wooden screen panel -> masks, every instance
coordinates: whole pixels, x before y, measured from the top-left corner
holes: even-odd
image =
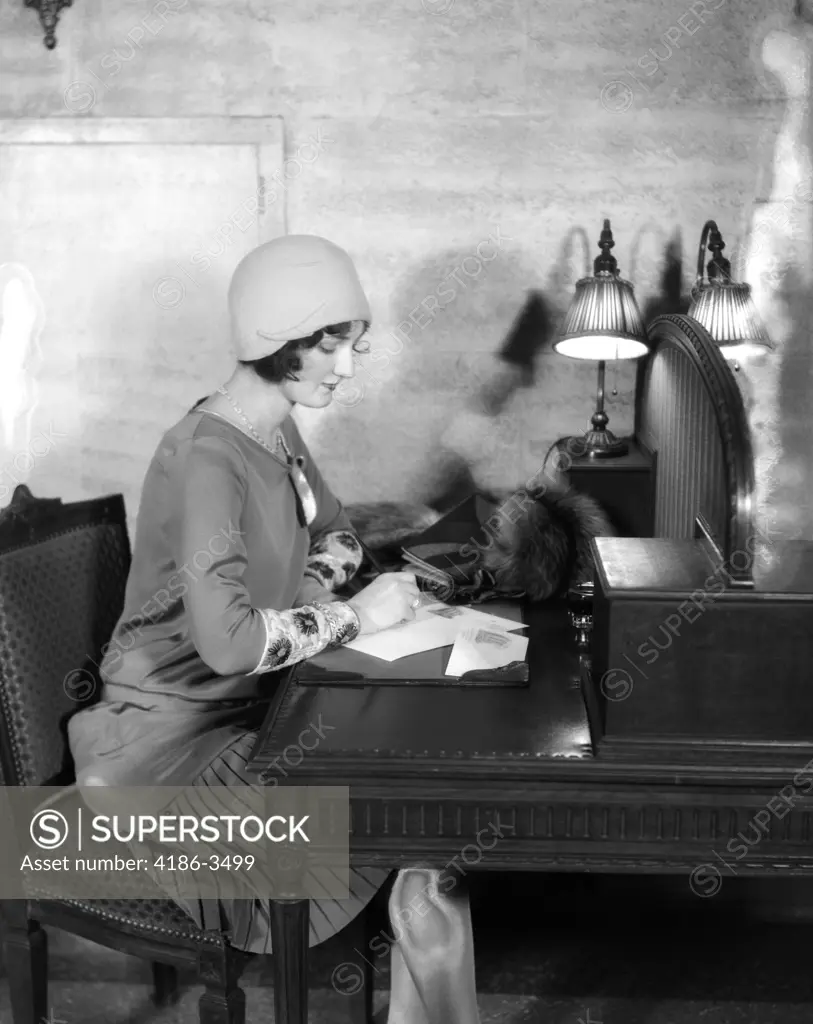
[[[257,244],[285,233],[284,200],[270,186],[281,175],[284,157],[282,122],[276,118],[126,119],[57,118],[40,121],[0,120],[0,265],[6,278],[18,267],[42,307],[44,322],[32,355],[21,350],[22,330],[0,352],[2,374],[16,373],[14,389],[29,399],[4,426],[0,455],[0,507],[18,483],[27,483],[37,496],[75,501],[123,492],[132,536],[146,468],[162,435],[195,402],[226,380],[233,367],[226,300],[231,273],[242,256]]]
[[[657,458],[655,534],[664,538],[685,539],[707,536],[726,563],[734,551],[742,550],[752,531],[753,463],[749,434],[742,399],[731,369],[706,331],[688,316],[670,315],[657,318],[648,330],[653,350],[644,371],[639,397],[637,437]],[[734,567],[729,571],[749,583],[750,569],[738,570]]]

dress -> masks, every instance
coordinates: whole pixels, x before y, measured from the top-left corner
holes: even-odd
[[[195,408],[163,436],[149,467],[142,492],[124,610],[100,664],[103,686],[99,702],[75,714],[68,723],[68,737],[80,787],[95,781],[126,787],[258,785],[244,767],[281,669],[356,635],[359,623],[351,609],[326,592],[344,584],[359,568],[362,552],[344,510],[322,479],[291,416],[280,426],[285,448],[277,457],[229,421]],[[179,901],[199,926],[218,929],[225,923],[233,946],[255,953],[271,952],[268,900]],[[330,938],[357,915],[386,880],[388,871],[351,867],[349,900],[312,901],[310,945]],[[291,458],[298,459],[316,502],[308,524],[289,473]]]

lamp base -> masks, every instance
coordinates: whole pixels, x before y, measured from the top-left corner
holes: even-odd
[[[610,431],[606,429],[594,429],[587,432],[581,440],[581,446],[583,446],[583,457],[590,458],[610,458],[628,455],[629,447],[625,441],[619,439]]]

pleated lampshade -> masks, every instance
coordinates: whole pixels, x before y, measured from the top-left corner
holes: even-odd
[[[687,314],[700,323],[710,334],[726,358],[744,355],[749,351],[770,350],[774,347],[753,302],[750,285],[731,281],[730,262],[721,255],[725,245],[715,222],[710,220],[704,225],[699,248],[697,278],[692,294],[693,302]],[[714,254],[708,265],[708,281],[704,281],[704,250],[710,234],[708,249]]]
[[[600,242],[602,253],[594,262],[594,276],[577,281],[575,295],[566,314],[557,339],[553,346],[557,353],[573,358],[598,361],[639,358],[647,353],[648,348],[643,320],[635,299],[632,285],[620,278],[615,259],[608,252],[614,245],[609,220],[605,220]]]

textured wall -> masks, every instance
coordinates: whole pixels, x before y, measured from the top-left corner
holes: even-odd
[[[17,1],[0,5],[0,116],[124,116],[283,115],[290,156],[317,130],[330,140],[317,162],[288,165],[279,193],[290,231],[320,232],[346,246],[357,260],[376,315],[373,359],[361,367],[356,387],[326,413],[301,419],[329,479],[346,500],[412,496],[429,500],[444,488],[463,457],[482,483],[510,486],[524,479],[556,436],[588,426],[596,369],[551,354],[548,338],[589,258],[593,259],[603,216],[611,217],[620,267],[646,310],[676,310],[691,284],[700,229],[707,217],[717,218],[734,261],[764,179],[782,110],[781,93],[756,59],[766,29],[790,12],[791,0],[592,0],[390,0],[297,0],[165,0],[78,0],[62,15],[55,52],[44,50],[36,15]],[[608,368],[610,425],[621,433],[632,428],[631,367]],[[534,304],[523,320],[520,315],[533,292]]]

